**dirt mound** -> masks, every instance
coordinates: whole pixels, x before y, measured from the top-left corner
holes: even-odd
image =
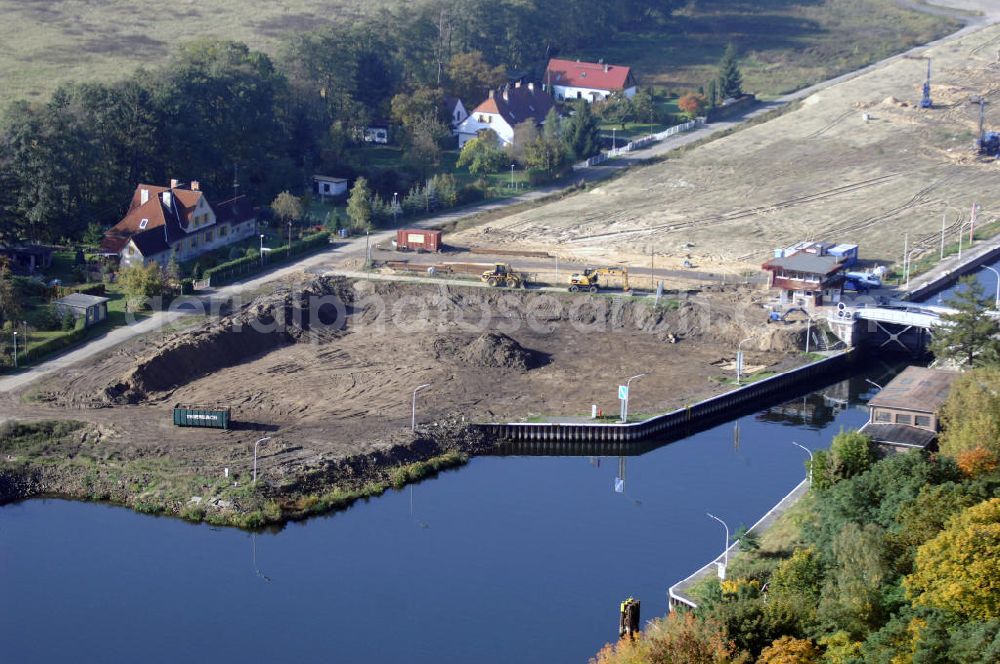
[[[469,365],[493,368],[509,369],[519,371],[527,371],[537,363],[533,352],[524,348],[517,342],[503,333],[495,332],[486,332],[473,341],[460,355]]]
[[[503,333],[488,331],[470,341],[468,338],[449,336],[438,337],[433,343],[433,349],[435,356],[475,367],[504,369],[523,373],[544,363],[542,355],[520,345],[517,341]]]
[[[138,403],[149,398],[152,394],[165,391],[220,369],[238,364],[254,356],[297,341],[308,332],[324,335],[334,334],[342,327],[352,295],[346,280],[338,278],[319,278],[299,288],[282,287],[272,293],[257,298],[228,316],[208,322],[193,330],[181,332],[167,338],[153,351],[138,358],[129,370],[105,388],[99,398],[106,403]]]

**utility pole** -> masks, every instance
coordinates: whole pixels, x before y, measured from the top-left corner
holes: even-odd
[[[14,368],[17,369],[18,367],[18,356],[17,335],[18,335],[17,331],[13,331],[13,358]]]

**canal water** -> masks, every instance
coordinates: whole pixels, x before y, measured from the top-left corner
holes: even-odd
[[[288,526],[279,532],[256,534],[137,514],[123,508],[58,500],[32,500],[0,508],[0,646],[4,662],[102,661],[459,662],[584,662],[617,634],[617,604],[630,595],[642,600],[643,619],[667,612],[666,589],[717,555],[724,545],[723,528],[705,513],[721,516],[733,529],[755,521],[803,479],[805,454],[792,441],[823,449],[841,428],[860,426],[868,417],[862,401],[871,388],[864,377],[883,385],[900,367],[873,361],[869,372],[632,457],[519,456],[475,458],[468,466],[358,505],[346,511]],[[622,493],[614,489],[624,470]]]
[[[998,283],[997,276],[989,270],[981,268],[971,274],[983,287],[984,295],[992,302],[995,300],[998,289]],[[943,290],[933,294],[921,301],[926,303],[946,306],[947,300],[951,298],[960,285],[956,283]],[[1000,260],[987,264],[992,268],[1000,270]]]

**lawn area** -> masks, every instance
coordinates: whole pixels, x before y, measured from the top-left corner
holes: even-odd
[[[714,75],[717,63],[729,42],[735,43],[743,56],[744,89],[764,98],[771,98],[836,76],[958,29],[958,23],[899,7],[894,0],[702,0],[677,13],[669,22],[652,30],[619,35],[615,39],[577,52],[563,55],[633,66],[641,85],[655,85],[675,94],[704,86]]]
[[[403,149],[398,146],[359,146],[354,153],[357,163],[367,169],[378,170],[403,169],[405,165]],[[490,188],[490,199],[503,198],[516,193],[521,193],[531,188],[527,173],[517,167],[512,174],[508,165],[503,171],[486,176],[486,180]],[[478,179],[465,168],[456,166],[460,152],[456,150],[447,150],[442,153],[440,165],[435,172],[441,174],[450,174],[454,176],[459,187],[473,183]],[[317,201],[314,205],[319,205],[317,212],[330,211],[330,207]],[[398,196],[403,197],[406,192],[400,191]]]

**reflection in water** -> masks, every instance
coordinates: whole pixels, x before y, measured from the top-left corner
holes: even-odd
[[[261,572],[257,564],[256,549],[256,533],[251,533],[252,551],[252,565],[256,576],[267,583],[271,583],[271,578]]]

